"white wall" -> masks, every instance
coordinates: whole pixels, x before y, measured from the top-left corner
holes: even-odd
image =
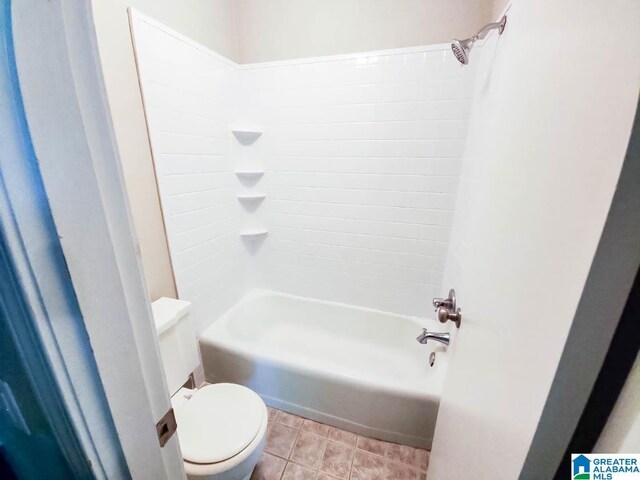
[[[504,0],[381,0],[180,0],[109,0],[117,8],[133,7],[214,51],[239,63],[249,63],[377,50],[447,42],[454,37],[463,38],[471,35],[500,12]]]
[[[434,43],[470,34],[491,17],[492,0],[463,1],[427,0],[407,0],[400,4],[393,0],[347,0],[319,2],[304,0],[186,0],[178,2],[167,0],[92,0],[98,43],[119,150],[148,289],[152,300],[165,296],[174,297],[176,293],[159,203],[157,187],[153,179],[153,166],[147,142],[147,136],[133,56],[126,9],[131,6],[224,56],[240,63],[361,51]]]
[[[598,453],[621,453],[640,452],[640,355],[639,355],[626,381],[622,391],[594,449]]]
[[[116,0],[92,0],[92,8],[101,65],[124,179],[126,183],[129,206],[134,224],[149,297],[152,301],[162,297],[176,297],[176,292],[157,189],[134,56],[130,35],[129,22],[126,7]]]
[[[234,65],[181,36],[156,27],[156,23],[137,16],[134,25],[136,50],[153,154],[170,250],[179,298],[192,302],[199,331],[238,301],[244,291],[243,261],[238,238],[239,225],[235,195],[234,158],[229,124],[233,122],[235,106],[234,86],[239,72]]]
[[[255,65],[243,70],[245,88],[256,90],[257,118],[264,127],[263,144],[267,173],[264,182],[268,197],[265,205],[269,234],[256,260],[265,287],[289,293],[425,317],[431,312],[430,299],[441,294],[441,284],[473,86],[474,67],[461,68],[445,46],[337,58]]]
[[[491,19],[492,0],[321,0],[235,0],[234,4],[240,63],[248,63],[376,50],[447,42],[454,37],[463,38],[470,36]]]
[[[238,61],[238,36],[236,32],[235,11],[235,0],[111,0],[132,7],[174,29],[187,37],[228,58]]]
[[[441,294],[441,283],[473,85],[473,67],[461,68],[446,46],[380,52],[362,55],[238,67],[150,20],[135,23],[138,58],[160,190],[179,295],[195,303],[200,327],[215,319],[249,287],[259,287],[412,315],[428,315],[431,297]],[[241,146],[230,133],[231,127],[250,128],[257,125],[265,132],[252,147]],[[265,226],[270,232],[264,241],[252,244],[238,240],[240,229]],[[256,186],[243,185],[231,172],[235,169],[266,169]],[[247,191],[266,193],[267,199],[259,205],[241,207],[233,193]],[[243,278],[245,260],[252,263],[251,273]],[[233,295],[216,290],[222,287],[233,290]]]

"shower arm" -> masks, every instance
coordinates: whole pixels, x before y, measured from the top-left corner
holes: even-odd
[[[506,23],[506,16],[503,16],[499,22],[490,23],[486,25],[478,32],[471,38],[472,42],[484,39],[491,30],[498,29],[499,34],[503,33]]]

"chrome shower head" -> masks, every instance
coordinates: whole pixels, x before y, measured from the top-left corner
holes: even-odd
[[[469,60],[469,53],[473,45],[474,41],[471,37],[470,39],[460,40],[454,39],[451,44],[451,48],[455,57],[460,63],[464,65],[468,64]]]
[[[499,22],[491,23],[486,25],[477,33],[473,37],[462,40],[454,39],[451,44],[451,48],[455,57],[461,64],[465,65],[469,63],[469,54],[472,47],[477,40],[485,38],[490,30],[497,29],[500,35],[503,33],[506,24],[507,16],[503,16]]]

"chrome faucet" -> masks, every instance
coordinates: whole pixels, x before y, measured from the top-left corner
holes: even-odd
[[[417,337],[417,341],[422,344],[426,344],[430,340],[435,341],[441,343],[445,345],[449,345],[450,339],[450,333],[442,333],[430,332],[423,328],[422,333]]]

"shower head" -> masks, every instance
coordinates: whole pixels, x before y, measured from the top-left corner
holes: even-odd
[[[473,38],[468,38],[470,39],[460,40],[454,39],[451,44],[451,48],[455,57],[460,63],[464,65],[468,64],[469,58],[469,54],[474,42]]]
[[[489,31],[497,29],[500,35],[503,33],[506,23],[507,18],[505,14],[499,22],[491,23],[486,25],[477,33],[473,37],[462,40],[454,39],[451,44],[451,48],[455,57],[461,64],[465,65],[469,63],[469,54],[471,49],[476,41],[485,38]]]

